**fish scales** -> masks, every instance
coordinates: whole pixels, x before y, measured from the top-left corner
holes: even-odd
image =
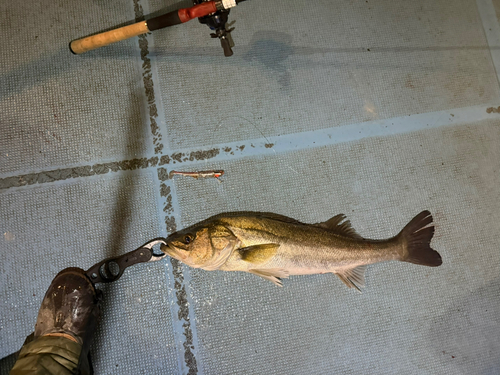
[[[333,233],[323,228],[318,228],[311,225],[280,222],[276,220],[261,218],[255,220],[253,227],[247,226],[240,229],[237,225],[241,218],[236,217],[221,220],[235,235],[242,243],[243,247],[249,247],[266,243],[279,243],[280,246],[277,253],[265,264],[266,268],[287,268],[290,275],[310,274],[332,272],[337,269],[369,263],[374,263],[389,260],[397,259],[398,255],[397,250],[398,243],[396,239],[382,241],[350,238]],[[233,257],[229,259],[228,270],[237,266],[234,262],[240,260],[236,251]],[[248,269],[252,268],[252,264],[244,264]]]

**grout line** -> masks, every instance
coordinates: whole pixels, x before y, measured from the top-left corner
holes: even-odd
[[[180,339],[177,343],[178,348],[181,348],[178,360],[181,373],[191,375],[203,373],[199,367],[197,357],[198,340],[194,312],[188,307],[194,305],[190,295],[187,291],[191,280],[189,268],[184,266],[181,262],[171,257],[168,257],[171,265],[176,299],[176,303],[172,305],[173,319],[173,325]],[[177,195],[173,181],[169,179],[167,170],[161,166],[157,170],[157,174],[160,185],[160,195],[164,203],[159,207],[163,207],[162,213],[165,218],[165,227],[169,235],[177,230],[177,222],[180,222],[180,207],[177,199]]]
[[[170,166],[173,170],[174,166],[191,167],[207,160],[216,161],[222,161],[235,160],[246,157],[258,157],[333,145],[341,143],[357,141],[365,138],[382,137],[454,125],[456,126],[499,117],[498,108],[483,106],[474,106],[449,110],[367,122],[279,136],[234,142],[213,146],[207,149],[186,149],[174,152],[168,155],[160,155],[151,157],[83,166],[77,166],[54,170],[36,172],[20,175],[0,178],[0,191],[13,188],[36,184],[40,184],[81,177],[87,177],[122,171]],[[176,215],[170,215],[171,223],[175,223]],[[163,183],[169,179],[164,175],[160,179]],[[163,168],[165,175],[167,170]]]
[[[172,273],[174,276],[175,293],[178,301],[182,301],[182,303],[177,303],[176,313],[178,321],[176,329],[183,335],[184,339],[179,344],[183,349],[182,354],[179,359],[181,372],[189,375],[194,374],[204,374],[199,365],[198,354],[198,339],[195,321],[195,315],[193,310],[188,307],[194,305],[189,290],[191,283],[191,277],[189,267],[184,266],[181,262],[171,257],[168,257],[172,268]],[[180,222],[180,215],[181,211],[174,183],[168,176],[168,172],[165,168],[159,167],[157,172],[160,183],[160,194],[165,201],[163,212],[165,216],[165,225],[168,233],[171,234],[177,230],[177,223]],[[181,360],[184,359],[184,364]]]
[[[130,171],[138,169],[145,169],[155,166],[162,162],[160,157],[153,157],[148,159],[146,158],[127,160],[116,162],[99,163],[91,165],[76,166],[65,168],[35,172],[14,176],[8,176],[0,179],[0,191],[3,190],[37,184],[43,184],[70,179],[97,176],[120,171]]]
[[[437,128],[445,126],[466,124],[488,119],[494,117],[499,117],[490,113],[491,108],[484,106],[475,106],[473,107],[461,108],[436,112],[411,115],[388,119],[366,122],[344,126],[325,129],[282,136],[276,139],[276,144],[271,148],[278,153],[287,152],[299,149],[314,148],[336,144],[356,141],[367,138],[392,136],[390,135],[402,134]]]
[[[186,292],[186,285],[189,285],[189,273],[184,270],[179,261],[169,257],[171,266],[166,268],[166,278],[175,291],[175,296],[169,293],[171,305],[170,309],[174,336],[177,350],[177,362],[180,373],[191,375],[199,374],[198,366],[196,357],[198,344],[194,317],[192,310],[188,307],[193,304]],[[161,95],[155,88],[154,83],[159,81],[155,56],[149,56],[149,49],[153,47],[153,38],[148,38],[147,33],[138,37],[142,63],[144,90],[154,150],[155,155],[160,155],[165,147],[162,135],[162,129],[167,132]],[[160,203],[163,213],[159,214],[165,218],[165,228],[168,233],[176,230],[176,216],[180,211],[177,202],[176,195],[172,193],[172,188],[164,182],[168,177],[165,168],[158,168],[157,172]],[[139,0],[133,0],[136,21],[144,19],[144,10]],[[156,157],[155,161],[160,163],[169,161],[163,157],[159,159]]]
[[[196,151],[189,149],[177,152],[171,162],[172,164],[181,163],[185,165],[198,164],[200,160],[211,159],[211,161],[221,161],[232,160],[243,157],[254,157],[309,149],[356,141],[367,138],[391,136],[397,134],[403,134],[446,126],[467,124],[493,118],[499,118],[498,111],[494,107],[480,106],[469,107],[400,117],[366,122],[305,132],[262,138],[240,142],[233,142],[218,146],[204,152],[211,153],[210,157],[193,158],[192,156]]]
[[[153,52],[155,48],[154,43],[154,38],[152,37],[148,39],[149,43],[149,47],[148,52],[151,57],[148,59],[151,63],[149,71],[149,81],[144,81],[145,87],[145,91],[148,102],[150,101],[152,96],[153,103],[148,106],[148,114],[152,120],[151,127],[153,138],[155,129],[160,135],[158,141],[155,145],[155,150],[158,150],[158,155],[163,150],[169,150],[168,138],[164,139],[160,134],[168,134],[165,116],[165,112],[163,104],[161,92],[156,88],[159,84],[160,80],[158,74],[156,59],[154,53],[149,51],[149,49]],[[157,82],[157,86],[154,86],[153,82]],[[147,34],[142,36],[146,38]]]
[[[476,106],[400,117],[366,122],[311,131],[232,142],[214,146],[207,149],[183,149],[168,155],[163,155],[160,160],[163,165],[173,165],[192,166],[207,160],[216,161],[224,161],[233,160],[245,157],[258,157],[333,145],[343,143],[356,141],[367,138],[391,136],[397,134],[403,134],[446,126],[467,124],[493,118],[499,118],[498,111],[492,107],[481,105]]]
[[[147,109],[147,117],[149,117],[149,123],[153,139],[154,153],[156,154],[160,154],[164,146],[162,142],[163,138],[158,125],[157,121],[159,114],[156,98],[156,91],[154,85],[153,76],[156,69],[152,65],[152,60],[148,57],[149,53],[149,41],[146,33],[138,36],[142,66],[142,76]],[[133,0],[135,17],[137,22],[144,19],[144,14],[142,6],[139,2],[139,0]],[[160,112],[162,113],[164,109],[160,108]]]
[[[476,0],[478,10],[484,29],[485,34],[497,76],[497,79],[500,85],[500,27],[494,6],[491,0]]]

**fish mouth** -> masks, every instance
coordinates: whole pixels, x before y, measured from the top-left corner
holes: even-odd
[[[172,244],[167,242],[165,246],[162,249],[165,253],[171,257],[181,261],[186,260],[184,259],[188,256],[182,256],[181,254]]]

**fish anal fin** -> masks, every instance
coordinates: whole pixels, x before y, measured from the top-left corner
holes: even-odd
[[[268,243],[270,244],[265,244],[250,246],[238,249],[241,256],[241,259],[247,262],[255,264],[262,264],[270,260],[276,253],[280,245],[273,243]]]
[[[289,277],[289,273],[283,269],[249,269],[248,272],[263,278],[272,282],[276,285],[280,287],[283,287],[281,279],[283,278],[287,278]]]
[[[324,222],[315,224],[317,226],[328,230],[339,235],[352,238],[359,239],[363,238],[353,229],[349,220],[345,220],[346,216],[343,214],[339,214]]]
[[[353,268],[339,270],[334,272],[349,288],[355,287],[359,292],[362,292],[360,288],[365,286],[365,280],[364,276],[367,265],[361,265]]]

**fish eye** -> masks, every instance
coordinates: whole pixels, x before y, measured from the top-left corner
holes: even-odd
[[[184,238],[184,242],[185,244],[189,244],[194,240],[194,236],[191,234],[186,234]]]

